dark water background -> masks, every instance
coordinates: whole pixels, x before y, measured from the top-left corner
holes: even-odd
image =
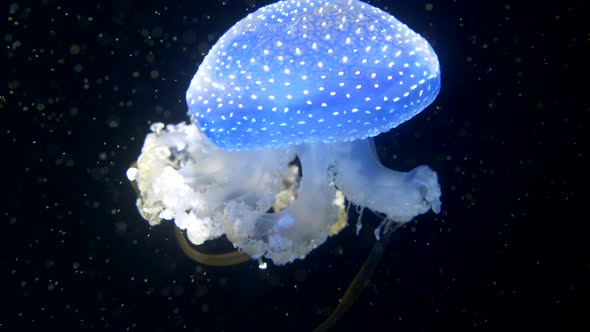
[[[335,306],[374,243],[370,231],[379,220],[372,216],[358,239],[351,227],[313,252],[307,259],[285,266],[259,270],[255,262],[227,268],[211,268],[192,262],[181,253],[169,224],[151,228],[136,213],[134,192],[125,179],[125,170],[137,157],[150,123],[186,121],[184,93],[200,61],[219,36],[241,18],[270,1],[45,1],[2,2],[2,51],[0,92],[2,171],[0,280],[2,285],[0,331],[80,331],[90,329],[108,331],[307,331],[318,325]],[[398,231],[367,289],[335,330],[360,331],[490,331],[529,330],[588,331],[590,259],[583,194],[587,188],[587,122],[581,118],[589,112],[587,75],[588,25],[582,18],[589,10],[584,1],[553,1],[548,5],[515,1],[372,1],[429,39],[441,59],[443,90],[432,106],[413,120],[377,139],[379,155],[387,166],[404,171],[426,163],[438,172],[443,194],[443,214],[427,214]]]

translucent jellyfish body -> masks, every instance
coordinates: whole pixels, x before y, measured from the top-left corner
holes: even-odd
[[[430,210],[440,212],[440,190],[435,172],[423,165],[409,172],[396,172],[381,165],[375,153],[372,137],[399,125],[424,109],[435,99],[440,88],[440,71],[437,57],[428,42],[394,17],[374,7],[356,0],[308,1],[287,0],[263,7],[236,24],[218,40],[201,64],[187,91],[187,101],[192,124],[154,125],[146,140],[136,167],[128,176],[137,182],[140,194],[138,206],[143,216],[152,224],[173,219],[178,227],[186,230],[190,241],[197,245],[225,234],[235,247],[254,258],[267,258],[279,265],[304,257],[346,224],[345,201],[384,214],[388,220],[402,223]],[[289,165],[296,157],[299,161],[301,177]]]

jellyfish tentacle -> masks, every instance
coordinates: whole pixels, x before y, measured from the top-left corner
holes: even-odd
[[[318,326],[312,332],[320,332],[327,331],[335,325],[345,313],[356,301],[364,289],[369,283],[371,278],[380,262],[382,256],[390,241],[392,234],[405,223],[395,223],[391,220],[387,220],[383,228],[383,232],[375,243],[370,253],[350,284],[339,303],[332,313]]]
[[[178,227],[175,227],[175,235],[181,249],[186,256],[199,263],[211,266],[230,266],[240,264],[248,261],[252,259],[250,256],[238,250],[235,250],[227,253],[217,254],[210,254],[202,252],[190,245],[188,239]]]

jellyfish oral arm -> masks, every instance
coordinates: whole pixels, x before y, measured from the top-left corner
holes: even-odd
[[[441,208],[440,196],[441,192],[436,173],[426,166],[420,166],[408,172],[400,172],[389,169],[381,164],[375,152],[373,138],[341,143],[311,143],[299,145],[295,149],[302,167],[302,177],[295,200],[285,209],[277,213],[260,215],[255,223],[259,230],[250,235],[250,239],[256,239],[256,246],[251,246],[243,242],[239,247],[257,257],[264,256],[273,260],[274,264],[281,265],[306,256],[312,250],[324,242],[330,233],[331,228],[339,223],[344,205],[337,200],[337,192],[341,192],[346,199],[356,205],[385,215],[388,222],[405,223],[430,210],[439,213]],[[256,252],[255,247],[264,241],[264,252]]]
[[[323,243],[332,232],[333,227],[346,218],[344,202],[338,200],[337,190],[330,178],[328,169],[331,162],[330,155],[330,145],[321,143],[299,145],[295,148],[302,167],[302,177],[296,194],[291,204],[279,212],[260,215],[255,222],[257,231],[249,235],[249,241],[242,241],[240,248],[256,257],[264,256],[270,259],[278,266],[306,256],[311,251]],[[256,247],[263,244],[264,251],[257,251]]]
[[[441,205],[440,198],[441,192],[436,173],[427,166],[419,166],[408,172],[400,172],[389,169],[382,165],[374,151],[374,143],[372,139],[366,139],[343,143],[333,144],[335,181],[336,185],[344,194],[348,200],[355,204],[384,214],[391,220],[404,223],[410,221],[416,216],[427,212],[431,210],[436,213],[440,213]]]

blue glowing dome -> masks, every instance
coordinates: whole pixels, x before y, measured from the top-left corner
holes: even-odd
[[[306,1],[287,0],[263,7],[236,24],[220,38],[205,58],[194,77],[187,92],[189,111],[196,123],[212,142],[226,150],[242,150],[281,147],[293,144],[316,142],[337,142],[355,140],[377,135],[397,126],[426,108],[436,97],[440,88],[440,72],[437,56],[426,40],[389,14],[377,8],[356,0]]]

